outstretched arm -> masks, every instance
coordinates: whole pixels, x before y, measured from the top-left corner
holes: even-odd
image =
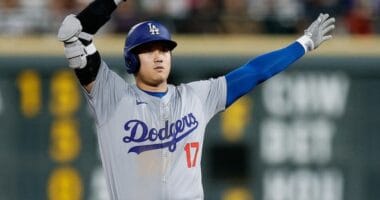
[[[227,87],[227,96],[226,107],[230,106],[236,100],[250,91],[257,85],[261,83],[287,68],[289,66],[296,61],[306,53],[315,49],[323,42],[332,38],[332,36],[327,34],[335,28],[334,24],[335,20],[334,18],[329,18],[329,14],[322,14],[305,30],[305,34],[296,41],[288,46],[282,49],[261,55],[249,61],[249,62],[226,75]]]
[[[68,15],[63,22],[58,32],[58,40],[64,43],[65,55],[69,63],[69,67],[75,69],[75,73],[81,83],[85,88],[90,93],[101,63],[101,58],[93,43],[93,35],[109,20],[112,13],[123,0],[95,0],[77,15]]]

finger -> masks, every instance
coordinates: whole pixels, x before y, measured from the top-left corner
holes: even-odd
[[[321,20],[320,18],[320,24],[324,23],[329,16],[329,14],[325,14],[321,13],[320,16]]]
[[[322,23],[324,24],[321,25],[322,29],[324,29],[326,27],[331,25],[335,23],[335,18],[331,18],[326,21]]]
[[[322,23],[323,15],[321,12],[318,17],[315,21],[319,24]]]
[[[324,30],[323,28],[322,35],[324,35],[335,29],[335,25],[331,25],[326,28]]]
[[[322,42],[332,39],[332,35],[326,35],[328,36],[323,36],[322,41]]]
[[[324,20],[322,21],[324,21],[329,18],[329,14],[325,13],[327,14],[324,14],[323,18]]]

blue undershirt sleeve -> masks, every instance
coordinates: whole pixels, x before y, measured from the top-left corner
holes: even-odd
[[[285,48],[261,55],[251,60],[244,65],[232,71],[225,76],[227,84],[227,96],[226,107],[230,106],[234,102],[239,98],[244,95],[251,91],[254,87],[282,71],[305,54],[305,50],[301,44],[296,41]]]

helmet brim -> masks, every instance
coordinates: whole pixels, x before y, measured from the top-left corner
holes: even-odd
[[[139,43],[129,48],[128,51],[132,51],[132,52],[138,48],[140,48],[146,45],[153,43],[162,43],[166,45],[167,45],[167,48],[168,46],[171,52],[177,45],[178,44],[174,41],[165,39],[153,39],[155,40],[150,40]]]

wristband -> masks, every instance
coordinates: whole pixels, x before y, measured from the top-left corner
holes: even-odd
[[[306,35],[304,35],[302,36],[296,40],[296,41],[302,45],[305,51],[305,53],[306,53],[313,50],[314,48],[314,44],[310,37]]]

